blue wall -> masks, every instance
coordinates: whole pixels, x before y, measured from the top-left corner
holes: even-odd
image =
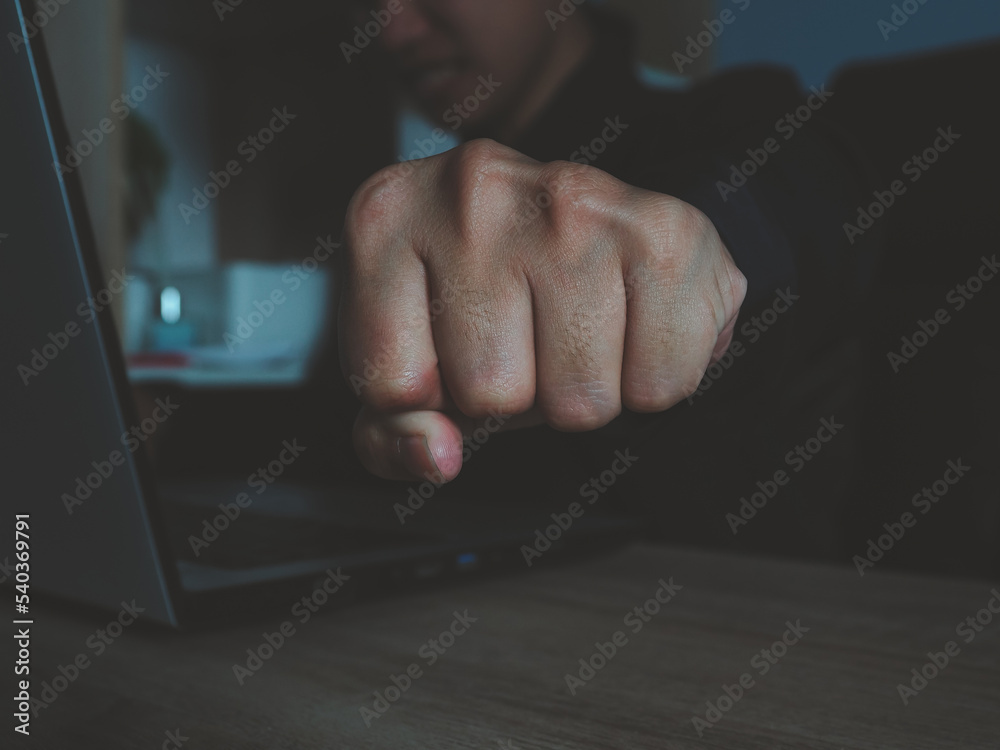
[[[1000,0],[927,0],[909,20],[885,38],[877,21],[891,18],[893,4],[904,5],[903,0],[749,0],[717,0],[718,11],[732,7],[737,17],[716,42],[716,64],[718,68],[750,62],[770,61],[796,68],[806,86],[828,82],[833,72],[845,62],[901,56],[1000,37]]]

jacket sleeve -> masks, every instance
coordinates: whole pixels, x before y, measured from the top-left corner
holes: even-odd
[[[659,532],[679,523],[712,529],[690,537],[707,542],[718,531],[728,538],[721,498],[734,502],[747,481],[775,462],[813,418],[808,412],[843,392],[851,367],[841,352],[855,332],[854,309],[877,257],[877,237],[866,237],[865,246],[850,244],[842,229],[869,190],[867,172],[848,142],[823,121],[820,93],[801,93],[790,73],[768,69],[727,74],[687,95],[690,101],[658,140],[635,186],[678,197],[707,214],[749,284],[729,354],[709,370],[696,394],[656,416],[625,413],[593,438],[593,450],[600,455],[625,445],[648,457],[639,492],[623,494],[660,517]],[[659,513],[677,503],[691,505],[686,513]]]

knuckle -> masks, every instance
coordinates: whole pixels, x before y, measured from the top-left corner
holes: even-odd
[[[370,387],[361,394],[363,401],[377,411],[381,412],[390,413],[418,410],[426,400],[426,389],[413,379],[383,379],[373,382]]]
[[[698,390],[704,376],[705,369],[695,369],[680,377],[673,383],[667,398],[667,404],[666,409],[694,395]]]
[[[711,223],[701,211],[685,202],[668,196],[660,196],[650,211],[646,211],[636,225],[642,229],[646,239],[641,245],[655,262],[667,263],[673,268],[685,262],[700,244],[700,238],[707,228],[712,227]]]
[[[732,261],[728,261],[727,265],[729,273],[729,286],[730,298],[732,302],[734,314],[739,311],[745,301],[748,290],[748,279]]]
[[[478,198],[491,196],[506,181],[508,172],[505,149],[495,142],[487,139],[478,139],[455,148],[451,161],[451,166],[457,180],[460,194],[464,199],[474,201]]]
[[[656,413],[669,408],[671,401],[671,395],[668,389],[660,385],[656,385],[648,383],[626,384],[623,390],[623,402],[626,408],[636,413]]]
[[[678,199],[671,198],[665,202],[664,211],[664,218],[669,224],[671,232],[676,236],[690,240],[698,238],[713,230],[713,225],[706,215],[693,205]]]
[[[712,222],[703,212],[687,203],[670,197],[659,196],[654,202],[641,210],[631,225],[638,234],[632,238],[629,264],[631,276],[646,278],[660,288],[683,300],[687,308],[702,296],[729,302],[738,292],[739,278],[730,275],[727,268],[720,264],[720,250],[726,265],[732,265]]]
[[[670,385],[667,398],[668,407],[695,394],[700,386],[705,372],[704,368],[695,368],[677,377]]]
[[[485,246],[489,237],[501,228],[499,223],[484,221],[485,217],[513,210],[514,205],[509,153],[507,149],[494,141],[486,139],[478,139],[455,148],[449,158],[448,169],[456,199],[453,203],[462,247],[465,251],[472,251]]]
[[[377,360],[373,361],[364,360],[362,365],[356,369],[356,374],[348,378],[360,400],[378,412],[391,413],[421,409],[433,400],[438,388],[436,369],[431,372],[422,372],[414,369],[408,370],[391,369],[389,365]]]
[[[594,430],[605,426],[621,413],[622,406],[618,387],[612,389],[605,383],[594,382],[574,387],[569,387],[560,392],[539,398],[539,410],[548,425],[558,430],[566,432],[581,432]]]
[[[394,165],[381,170],[370,177],[356,190],[348,206],[345,218],[345,235],[348,241],[348,247],[355,255],[362,254],[371,249],[374,240],[383,233],[389,231],[399,217],[408,199],[409,189],[406,173],[399,168],[403,165]]]
[[[460,145],[452,152],[456,161],[461,167],[469,170],[474,174],[482,174],[491,172],[498,168],[508,158],[508,149],[495,141],[487,138],[478,138]]]
[[[539,172],[538,187],[548,197],[546,210],[550,224],[557,232],[570,234],[587,233],[605,213],[609,195],[609,176],[595,168],[572,162],[553,162],[543,166]]]
[[[484,418],[497,411],[517,415],[531,410],[534,399],[531,390],[517,385],[511,386],[499,385],[495,382],[482,380],[468,383],[463,388],[455,390],[452,395],[460,411],[468,417],[476,419]]]
[[[582,403],[571,401],[565,401],[541,406],[541,412],[547,424],[557,430],[565,432],[584,432],[596,430],[607,425],[621,413],[621,405],[617,403]]]
[[[694,394],[699,387],[702,377],[700,372],[694,372],[686,376],[666,377],[660,376],[653,382],[644,382],[640,384],[631,384],[623,388],[623,402],[629,410],[638,413],[657,413],[665,411]]]

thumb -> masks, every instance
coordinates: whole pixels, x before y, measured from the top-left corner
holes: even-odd
[[[432,479],[439,483],[453,480],[459,474],[462,463],[462,434],[458,425],[445,414],[435,411],[418,411],[394,414],[379,413],[368,407],[363,407],[354,424],[353,433],[354,446],[361,463],[372,473],[385,479],[401,480]]]
[[[390,414],[378,412],[366,406],[362,408],[354,424],[353,435],[354,446],[361,463],[372,473],[385,479],[414,481],[420,479],[427,479],[439,484],[456,479],[462,467],[465,435],[472,435],[482,423],[459,413],[447,413],[429,410]],[[485,420],[490,432],[524,428],[541,424],[543,420],[535,409],[519,415],[500,415],[492,422]]]

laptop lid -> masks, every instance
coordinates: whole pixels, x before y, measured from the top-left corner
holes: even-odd
[[[69,144],[41,35],[25,22],[34,10],[31,0],[0,0],[0,142],[0,276],[3,280],[4,341],[1,398],[5,490],[2,494],[3,519],[0,528],[12,530],[15,514],[30,515],[30,591],[44,592],[113,610],[134,599],[146,618],[176,626],[178,581],[174,563],[160,554],[168,552],[150,495],[150,475],[140,446],[127,433],[146,416],[134,414],[121,350],[107,300],[110,294],[120,294],[128,273],[106,274],[100,269],[77,170],[61,172],[56,167]],[[13,530],[0,539],[0,563],[11,572],[16,561]]]

